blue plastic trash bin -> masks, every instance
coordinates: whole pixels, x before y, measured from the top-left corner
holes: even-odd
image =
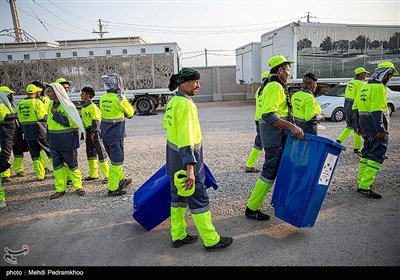
[[[164,165],[145,182],[133,195],[133,218],[148,231],[149,231],[170,217],[171,194],[170,185],[170,178],[166,173],[166,165]],[[204,163],[205,173],[205,182],[204,184],[206,188],[212,187],[216,190],[218,187],[217,182],[209,169]]]
[[[275,216],[297,227],[313,227],[321,207],[334,172],[341,151],[347,148],[327,138],[305,133],[304,140],[300,140],[292,135],[288,136],[286,142],[275,183],[271,203],[275,210]]]

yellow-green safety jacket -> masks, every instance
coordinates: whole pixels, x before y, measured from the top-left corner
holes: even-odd
[[[202,137],[197,107],[191,98],[186,94],[178,91],[176,94],[168,103],[163,121],[164,128],[166,129],[167,145],[167,151],[166,155],[167,161],[167,174],[173,176],[178,170],[186,170],[186,164],[195,164],[195,176],[199,175],[200,168],[203,168],[203,160]]]
[[[103,140],[119,140],[124,138],[127,136],[125,128],[125,118],[132,118],[134,114],[134,108],[125,96],[120,96],[116,93],[112,92],[108,92],[101,96],[100,100],[99,105],[101,112],[102,119],[101,120],[101,134]]]
[[[100,130],[101,114],[100,108],[94,103],[90,101],[84,104],[81,109],[82,122],[87,132],[91,131],[92,132],[96,132]]]
[[[40,100],[36,98],[32,98],[28,97],[19,103],[16,109],[18,116],[19,121],[22,127],[26,140],[33,140],[42,139],[46,137],[46,118],[47,114],[46,109],[44,103]]]
[[[61,104],[51,101],[50,105],[48,109],[48,115],[47,122],[49,141],[49,145],[51,150],[61,150],[59,151],[73,150],[79,148],[79,128],[77,124],[70,118]],[[57,108],[57,112],[53,114],[51,111],[51,107]]]
[[[388,131],[388,121],[386,113],[388,109],[387,102],[387,90],[385,86],[381,82],[373,81],[369,81],[362,89],[360,93],[356,98],[357,107],[356,122],[356,127],[361,128],[363,134],[369,134],[373,135],[379,132]]]

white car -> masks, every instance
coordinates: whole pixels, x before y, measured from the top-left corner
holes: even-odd
[[[323,95],[316,97],[317,103],[321,106],[322,114],[326,117],[324,118],[329,118],[333,121],[338,122],[345,120],[345,115],[343,109],[345,98],[345,92],[346,84],[341,84],[334,87]],[[389,110],[389,116],[395,111],[400,108],[400,91],[394,91],[388,88],[387,93],[387,102]]]

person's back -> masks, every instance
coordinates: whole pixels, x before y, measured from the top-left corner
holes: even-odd
[[[387,92],[386,85],[393,75],[399,75],[392,62],[388,61],[384,61],[379,64],[372,74],[370,79],[357,96],[355,101],[357,105],[354,113],[355,119],[355,126],[358,133],[361,133],[364,141],[361,152],[358,171],[357,192],[369,198],[378,199],[383,198],[381,195],[372,190],[376,177],[376,174],[381,168],[386,157],[385,155],[388,147],[389,122],[386,114],[387,108]]]
[[[102,139],[111,163],[109,168],[108,191],[108,196],[118,196],[126,194],[125,188],[132,182],[132,179],[126,179],[123,171],[124,153],[124,138],[127,136],[125,128],[125,117],[131,119],[134,115],[134,108],[123,94],[122,78],[117,74],[111,74],[102,76],[104,87],[107,92],[101,96],[99,104],[102,118],[100,127]]]
[[[27,142],[37,180],[41,181],[44,180],[46,173],[45,166],[42,161],[41,156],[41,151],[51,159],[51,154],[48,142],[47,141],[47,130],[46,123],[47,113],[45,105],[42,101],[37,98],[42,89],[30,83],[26,88],[27,98],[24,99],[18,104],[17,109],[18,118],[23,130],[24,135]]]
[[[350,135],[353,131],[354,140],[354,144],[353,149],[354,153],[360,155],[361,151],[362,141],[362,136],[357,133],[355,128],[354,117],[354,111],[357,106],[355,100],[359,94],[364,85],[364,80],[366,76],[369,72],[365,70],[362,66],[354,70],[355,75],[356,73],[356,78],[350,81],[347,85],[345,91],[345,97],[344,108],[343,110],[346,115],[346,126],[338,137],[336,141],[339,143],[343,143]]]
[[[317,87],[317,76],[312,73],[307,73],[303,78],[302,86],[300,90],[292,95],[291,100],[292,107],[294,120],[296,125],[298,126],[306,133],[317,135],[318,133],[318,122],[324,119],[321,113],[321,108],[314,97],[314,93]]]

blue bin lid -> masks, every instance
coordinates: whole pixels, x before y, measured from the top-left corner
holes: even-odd
[[[346,150],[346,147],[342,145],[337,142],[325,137],[320,136],[306,133],[304,133],[304,139],[307,140],[311,140],[318,141],[333,145],[334,146],[344,151]]]

